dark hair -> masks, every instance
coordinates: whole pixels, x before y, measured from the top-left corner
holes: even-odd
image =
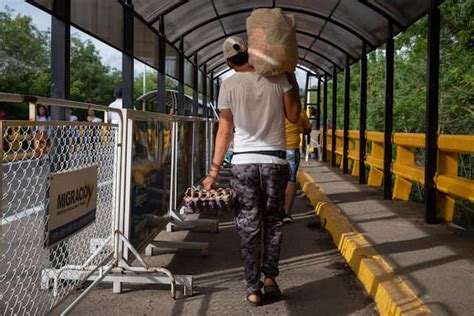
[[[248,61],[249,56],[248,55],[248,51],[243,52],[239,53],[238,54],[231,57],[226,60],[237,66],[241,66],[247,63]]]
[[[114,96],[118,98],[122,98],[122,87],[118,87],[114,89],[113,92]]]
[[[45,111],[45,116],[48,116],[48,111],[47,107],[43,105],[39,105],[37,109],[37,114],[40,115],[39,111],[42,107]]]

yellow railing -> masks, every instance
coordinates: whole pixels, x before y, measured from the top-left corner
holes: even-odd
[[[455,203],[455,198],[459,198],[474,202],[474,181],[460,177],[458,173],[459,155],[464,154],[470,155],[474,154],[474,136],[464,135],[439,135],[438,140],[438,161],[437,172],[434,180],[437,188],[437,217],[452,222]],[[395,178],[392,196],[393,199],[408,200],[414,183],[424,184],[425,171],[424,167],[416,164],[416,149],[425,149],[425,134],[403,133],[393,133],[392,142],[396,149],[396,155],[391,167],[391,171]],[[369,173],[367,183],[370,186],[378,187],[382,185],[384,165],[384,132],[366,132],[367,152],[364,162],[369,166]],[[349,140],[348,161],[353,176],[359,176],[359,150],[360,146],[359,131],[349,131],[348,136]],[[343,130],[336,130],[336,164],[342,168],[343,140]],[[332,131],[328,131],[327,138],[327,146],[328,158],[330,160]]]

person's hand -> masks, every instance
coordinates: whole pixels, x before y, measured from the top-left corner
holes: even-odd
[[[205,178],[203,182],[204,190],[209,191],[212,189],[217,177],[217,172],[215,172],[211,171],[207,177]]]

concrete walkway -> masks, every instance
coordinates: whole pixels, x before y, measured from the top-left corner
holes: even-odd
[[[303,164],[301,168],[312,176],[316,184],[343,213],[352,225],[392,267],[395,273],[408,284],[419,298],[430,308],[434,315],[474,315],[474,231],[467,231],[447,224],[429,225],[425,224],[422,204],[402,201],[384,201],[381,189],[358,184],[357,179],[349,175],[343,175],[339,169],[331,168],[327,164],[311,161]]]
[[[157,256],[147,257],[149,264],[165,266],[175,273],[194,275],[195,289],[193,297],[184,298],[180,292],[179,297],[175,302],[170,296],[168,286],[125,286],[124,294],[113,294],[111,287],[104,285],[95,290],[78,306],[72,315],[265,315],[377,315],[374,302],[366,292],[357,278],[336,249],[329,234],[320,228],[320,224],[308,200],[300,194],[295,205],[295,222],[286,228],[280,265],[281,275],[278,280],[283,291],[283,297],[281,301],[256,308],[247,306],[244,300],[245,294],[243,276],[243,270],[239,253],[239,242],[237,233],[229,214],[221,218],[220,233],[211,233],[192,231],[184,231],[159,234],[161,240],[210,241],[209,257],[201,257],[200,252],[191,250],[161,250]]]

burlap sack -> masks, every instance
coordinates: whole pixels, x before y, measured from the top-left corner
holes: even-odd
[[[296,29],[294,15],[285,15],[279,7],[272,9],[258,9],[253,11],[246,21],[246,25],[248,37],[249,57],[249,63],[254,67],[256,72],[262,75],[269,76],[273,76],[294,70],[298,62],[298,50],[296,38]]]

